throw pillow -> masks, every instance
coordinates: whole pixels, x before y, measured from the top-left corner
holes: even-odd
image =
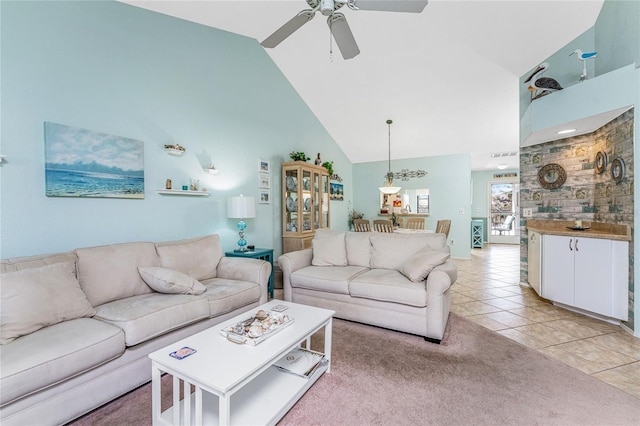
[[[400,267],[399,273],[400,272],[413,282],[418,282],[423,281],[434,268],[444,263],[449,258],[450,254],[425,248],[417,252],[405,260],[405,261]]]
[[[47,326],[78,318],[94,316],[96,312],[81,289],[75,274],[75,262],[68,261],[35,268],[31,268],[2,274],[0,290],[0,344],[6,344],[21,336],[29,334]]]
[[[177,294],[189,294],[198,295],[205,292],[206,288],[202,283],[191,277],[180,272],[160,267],[137,267],[142,278],[151,288],[160,293]]]
[[[314,238],[312,241],[312,250],[313,254],[312,261],[312,265],[317,266],[347,266],[347,259],[345,241],[345,232],[340,232],[332,235],[326,234],[320,238]]]

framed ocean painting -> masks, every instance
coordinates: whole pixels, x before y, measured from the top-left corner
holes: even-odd
[[[44,122],[45,142],[46,196],[57,197],[127,198],[144,199],[144,145],[142,141],[97,132],[50,122]]]

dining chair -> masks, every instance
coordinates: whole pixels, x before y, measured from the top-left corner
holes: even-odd
[[[392,220],[374,220],[373,222],[374,230],[378,232],[392,233],[393,231],[393,224]]]
[[[425,227],[425,220],[422,218],[408,218],[407,220],[407,224],[406,228],[409,229],[418,229],[423,230]]]
[[[371,230],[371,225],[370,220],[366,219],[355,219],[353,220],[354,230],[356,232],[370,232]]]
[[[438,220],[435,232],[437,233],[441,233],[445,234],[445,237],[448,238],[448,236],[450,229],[451,224],[451,220]]]

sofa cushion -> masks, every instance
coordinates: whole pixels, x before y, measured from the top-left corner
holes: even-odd
[[[394,233],[384,234],[379,233],[370,237],[371,243],[371,268],[393,269],[399,270],[404,261],[409,257],[426,246],[436,250],[440,249],[449,252],[442,246],[445,238],[443,234],[428,234],[424,233],[414,234],[398,234]]]
[[[120,327],[125,332],[125,344],[130,347],[195,322],[209,317],[209,305],[205,297],[191,295],[152,293],[121,299],[96,307],[96,318]]]
[[[426,307],[427,295],[424,281],[416,283],[409,280],[399,272],[395,270],[385,269],[372,269],[359,275],[349,282],[349,292],[352,297],[357,297],[389,302],[399,303],[412,306],[421,307]]]
[[[2,355],[0,359],[0,368],[2,375],[0,382],[0,404],[4,404],[16,399],[43,389],[89,370],[121,355],[125,351],[124,335],[121,329],[105,322],[90,318],[79,318],[50,326],[24,336],[2,347]]]
[[[95,307],[112,301],[137,295],[150,293],[154,291],[144,282],[138,271],[138,266],[158,266],[158,262],[154,244],[147,242],[137,242],[76,249],[76,253],[78,257],[78,277],[82,288],[91,304]]]
[[[156,247],[159,258],[160,266],[181,272],[194,278],[199,281],[216,277],[217,275],[216,271],[219,261],[224,255],[218,235],[207,235],[209,236],[198,237],[175,241],[157,243]]]
[[[348,265],[368,267],[370,266],[371,251],[371,244],[370,240],[371,232],[347,232],[345,239]]]
[[[74,263],[78,260],[75,252],[65,252],[61,253],[40,255],[16,257],[7,259],[0,260],[0,273],[13,272],[26,269],[50,265],[69,261]]]
[[[367,270],[365,267],[354,266],[334,267],[309,266],[297,270],[290,275],[290,282],[292,287],[309,289],[342,294],[349,294],[348,284],[350,279]]]
[[[0,288],[0,344],[6,344],[19,337],[57,323],[83,317],[89,317],[94,315],[95,311],[81,289],[75,274],[75,262],[65,262],[7,273],[1,276],[2,284]]]
[[[192,294],[197,295],[207,291],[203,284],[191,277],[180,272],[160,267],[138,267],[139,272],[144,281],[153,289],[158,292],[172,294]]]
[[[207,299],[209,304],[210,316],[214,317],[225,314],[237,309],[260,301],[261,293],[261,289],[259,284],[253,282],[221,278],[214,278],[203,282],[206,290],[201,296]]]
[[[312,250],[313,254],[312,261],[312,265],[317,266],[347,266],[347,259],[345,243],[345,232],[336,232],[331,234],[323,233],[316,235],[312,241]]]
[[[408,258],[402,263],[399,271],[409,279],[414,282],[423,281],[434,268],[444,263],[449,257],[449,253],[433,250],[427,247],[425,247]]]

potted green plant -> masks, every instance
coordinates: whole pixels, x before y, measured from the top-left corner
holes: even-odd
[[[289,155],[293,162],[294,161],[303,161],[305,162],[310,160],[310,157],[307,157],[305,153],[300,151],[296,152],[297,151],[292,151]]]
[[[331,176],[334,174],[333,167],[333,161],[325,161],[327,162],[323,162],[322,165],[328,172],[329,176]]]

